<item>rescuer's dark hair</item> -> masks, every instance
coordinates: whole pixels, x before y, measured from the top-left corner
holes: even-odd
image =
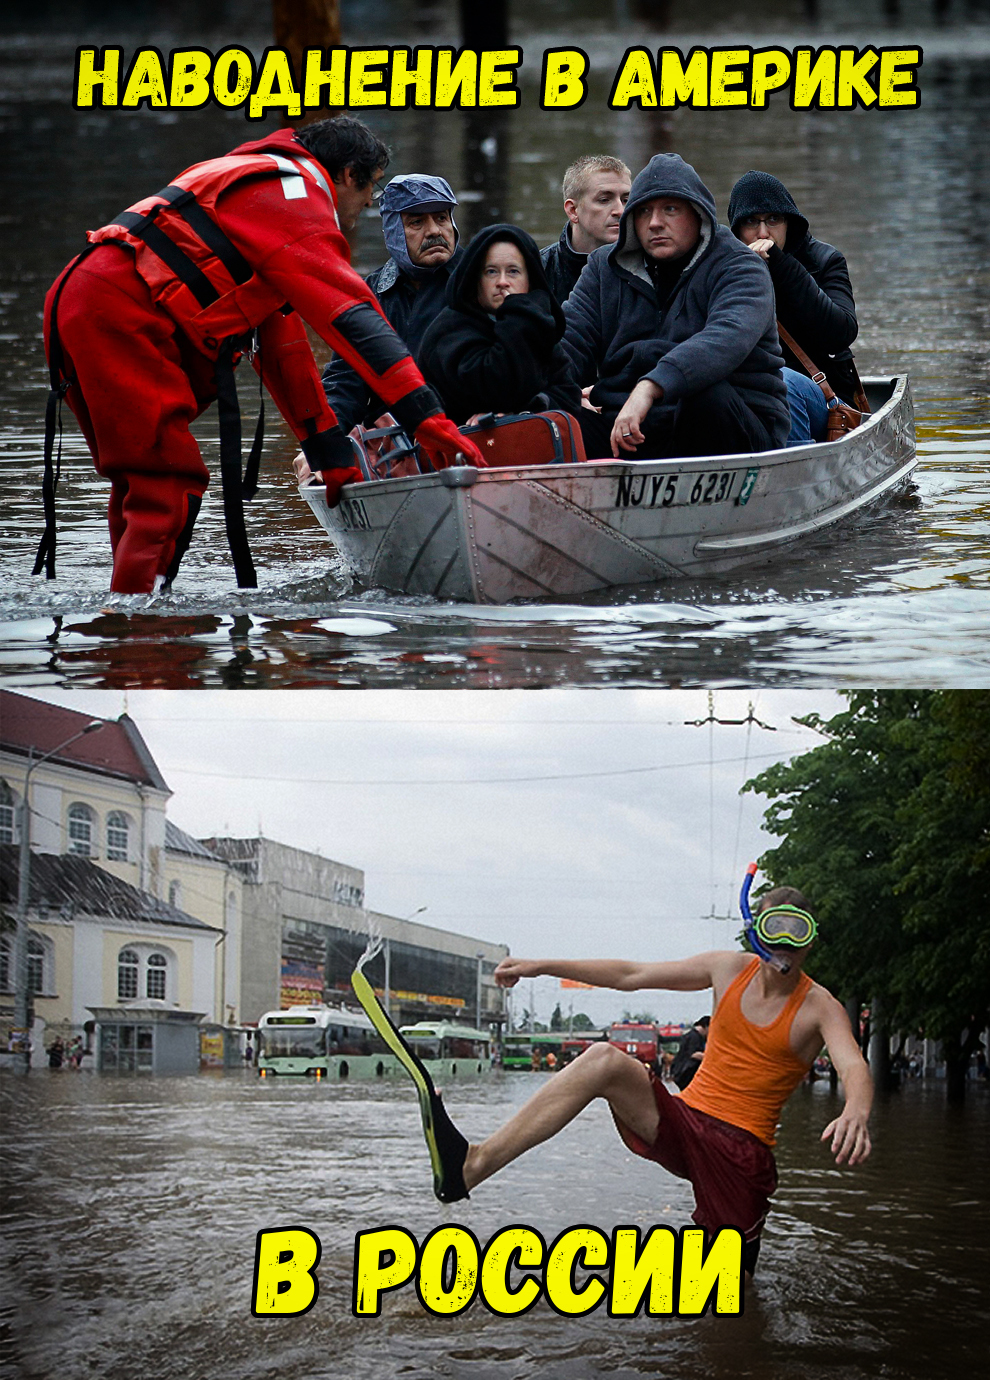
[[[363,187],[371,181],[376,171],[387,167],[390,156],[388,147],[362,122],[348,115],[341,115],[309,124],[296,130],[295,137],[318,161],[334,181],[339,181],[345,169],[350,169],[357,182]]]

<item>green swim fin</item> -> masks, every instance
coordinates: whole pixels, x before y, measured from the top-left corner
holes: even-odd
[[[352,973],[351,983],[358,1000],[382,1037],[410,1076],[417,1091],[424,1134],[430,1155],[436,1197],[443,1202],[454,1202],[469,1197],[463,1178],[463,1167],[469,1144],[450,1120],[428,1070],[404,1038],[380,1003],[369,981],[359,968]]]

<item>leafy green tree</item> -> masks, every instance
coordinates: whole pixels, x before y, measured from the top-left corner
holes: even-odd
[[[962,1096],[966,1064],[987,1021],[990,1004],[990,934],[986,922],[990,865],[990,692],[893,690],[847,692],[848,709],[826,722],[815,714],[802,721],[822,732],[828,741],[788,763],[775,765],[744,786],[772,798],[764,822],[782,841],[759,861],[772,884],[794,884],[807,894],[821,920],[821,938],[808,969],[852,1007],[868,999],[875,1030],[919,1030],[943,1043],[950,1097]]]
[[[574,1014],[569,1020],[570,1028],[574,1031],[585,1031],[597,1029],[596,1025],[586,1013],[580,1012]]]
[[[558,1031],[562,1029],[564,1024],[560,1004],[558,1001],[551,1016],[550,1023],[550,1031]]]

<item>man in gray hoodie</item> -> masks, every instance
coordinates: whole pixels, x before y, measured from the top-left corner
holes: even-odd
[[[600,454],[644,458],[750,453],[784,446],[790,428],[786,389],[781,372],[783,360],[776,332],[773,286],[765,264],[718,222],[714,199],[693,168],[676,154],[658,154],[634,180],[615,244],[595,251],[564,307],[568,327],[562,343],[581,386],[591,385],[590,403],[602,411]]]

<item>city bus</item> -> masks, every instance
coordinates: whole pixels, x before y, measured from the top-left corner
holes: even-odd
[[[334,1079],[395,1076],[400,1070],[399,1063],[364,1012],[317,1004],[267,1012],[258,1022],[259,1054],[257,1060],[259,1076],[292,1075]]]
[[[492,1060],[492,1042],[490,1033],[451,1022],[426,1020],[400,1027],[400,1032],[433,1077],[474,1077],[490,1073]]]

